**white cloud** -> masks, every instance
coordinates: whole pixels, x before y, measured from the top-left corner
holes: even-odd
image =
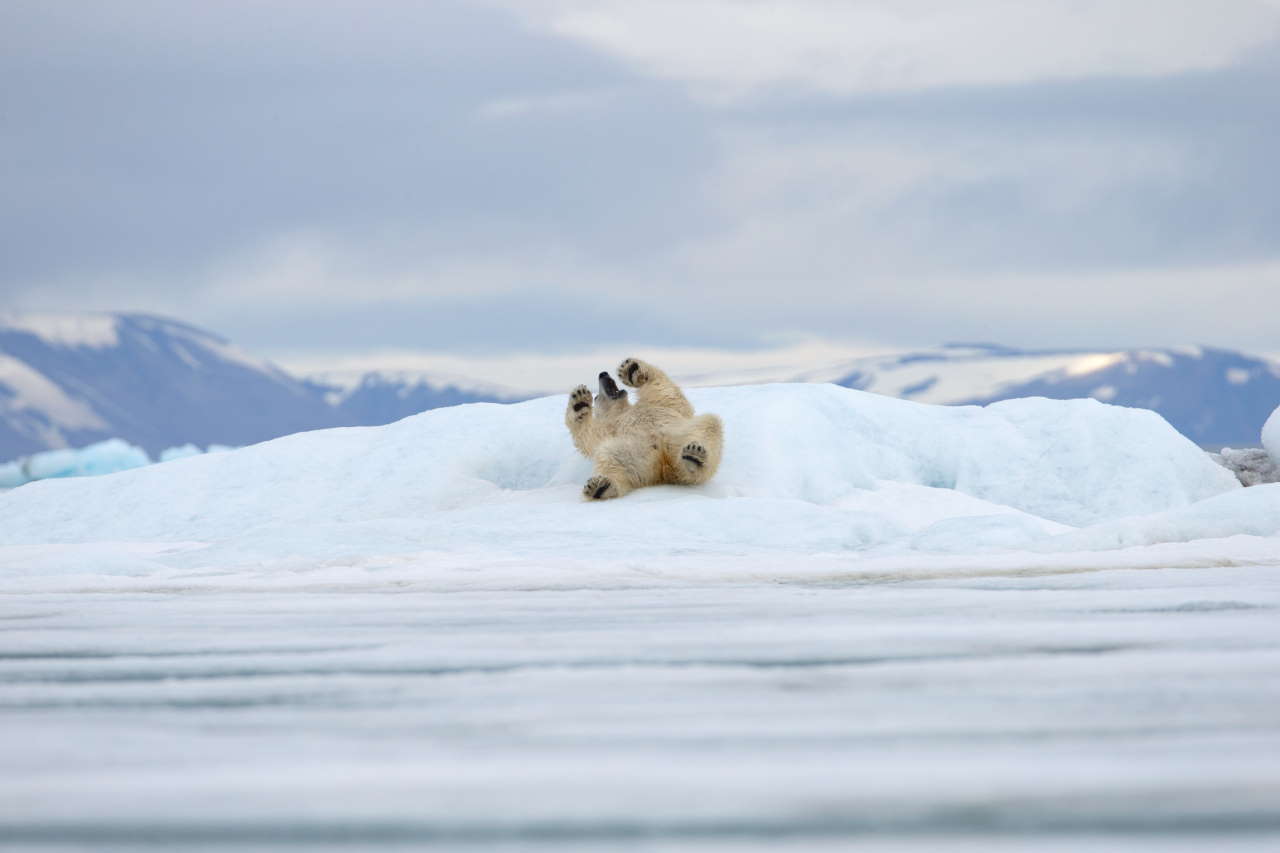
[[[786,344],[749,351],[701,347],[649,346],[634,351],[620,345],[585,347],[581,350],[554,354],[526,352],[514,358],[509,354],[491,356],[427,350],[385,350],[353,354],[275,353],[275,360],[299,375],[318,375],[335,384],[352,384],[371,370],[411,377],[429,376],[436,382],[475,387],[477,383],[506,394],[562,393],[583,382],[593,386],[598,371],[613,370],[621,359],[635,354],[658,364],[685,383],[697,386],[712,378],[716,383],[786,381],[818,365],[833,364],[864,356],[884,354],[892,349],[871,343],[836,342],[811,337]]]
[[[853,100],[797,97],[815,91],[849,93],[1106,74],[1151,74],[1229,64],[1276,32],[1280,0],[1009,2],[727,2],[723,0],[474,0],[443,4],[311,4],[271,0],[260,18],[212,5],[198,16],[132,0],[64,27],[46,3],[9,60],[24,109],[7,130],[21,165],[10,177],[6,299],[22,307],[140,309],[179,315],[237,336],[298,347],[307,322],[316,345],[415,346],[427,317],[438,348],[474,341],[492,350],[518,333],[557,349],[616,339],[739,345],[779,331],[880,338],[909,345],[974,335],[1017,343],[1230,341],[1231,323],[1246,333],[1238,307],[1214,301],[1210,278],[1169,301],[1183,265],[1227,271],[1239,301],[1268,302],[1275,279],[1230,272],[1275,254],[1273,71],[1260,62],[1210,75]],[[689,99],[689,91],[720,96],[765,91],[771,96],[729,109]],[[1256,326],[1252,346],[1276,336]]]
[[[692,277],[741,293],[786,289],[818,301],[878,279],[921,279],[941,273],[960,275],[964,269],[1055,266],[1061,259],[1049,256],[1070,234],[1044,233],[1040,224],[1092,222],[1103,211],[1119,207],[1124,191],[1166,193],[1183,187],[1192,155],[1172,140],[1092,133],[1041,133],[1011,137],[946,129],[916,136],[861,124],[857,128],[798,136],[743,129],[726,136],[724,160],[702,186],[710,204],[719,207],[729,228],[678,250],[681,263]],[[1097,263],[1108,250],[1098,240],[1097,257],[1080,260]]]
[[[1267,0],[973,0],[652,0],[640,3],[623,0],[495,0],[523,12],[529,22],[627,60],[649,74],[690,83],[703,95],[723,99],[771,85],[794,85],[841,94],[898,91],[944,86],[1001,84],[1102,75],[1153,75],[1221,67],[1280,34],[1280,4]]]

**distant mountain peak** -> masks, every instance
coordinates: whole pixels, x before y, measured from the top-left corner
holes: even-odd
[[[153,453],[178,444],[248,444],[300,430],[340,424],[338,415],[301,382],[272,365],[243,353],[222,337],[186,323],[147,313],[6,314],[0,317],[0,457],[7,459],[46,449],[83,446],[118,436]]]
[[[533,394],[426,369],[340,370],[299,379],[270,363],[245,353],[219,335],[181,321],[144,313],[0,314],[0,461],[47,449],[84,445],[119,437],[152,453],[185,443],[243,445],[297,431],[335,426],[384,424],[430,408],[476,402],[510,402]],[[702,385],[781,381],[828,382],[890,396],[937,404],[984,404],[1013,397],[1090,397],[1110,403],[1154,409],[1191,439],[1206,446],[1256,447],[1262,422],[1280,401],[1280,362],[1202,345],[1099,350],[1030,350],[988,342],[952,342],[939,348],[859,357],[822,365],[774,364],[762,372],[702,373],[681,380]]]

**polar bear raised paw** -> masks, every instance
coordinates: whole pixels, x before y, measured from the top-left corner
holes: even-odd
[[[627,358],[621,362],[617,369],[619,379],[628,386],[639,388],[648,382],[652,372],[647,364],[634,358]]]
[[[570,416],[576,420],[581,420],[591,414],[593,396],[590,390],[584,385],[580,385],[570,393],[568,407]]]

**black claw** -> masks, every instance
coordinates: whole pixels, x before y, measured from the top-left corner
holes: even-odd
[[[599,486],[593,495],[593,499],[600,499],[604,493],[608,490],[612,483],[607,482],[606,481],[603,485]]]

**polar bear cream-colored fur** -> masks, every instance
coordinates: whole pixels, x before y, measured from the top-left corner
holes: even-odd
[[[636,390],[636,401],[633,406],[626,391],[619,389],[607,371],[599,374],[599,392],[596,396],[583,384],[570,393],[565,420],[577,450],[594,462],[594,474],[584,485],[583,494],[586,500],[602,500],[620,497],[639,487],[661,484],[697,485],[708,481],[717,470],[722,453],[723,433],[721,419],[712,413],[695,416],[693,408],[680,389],[664,372],[645,362],[628,357],[617,368],[618,379]]]

